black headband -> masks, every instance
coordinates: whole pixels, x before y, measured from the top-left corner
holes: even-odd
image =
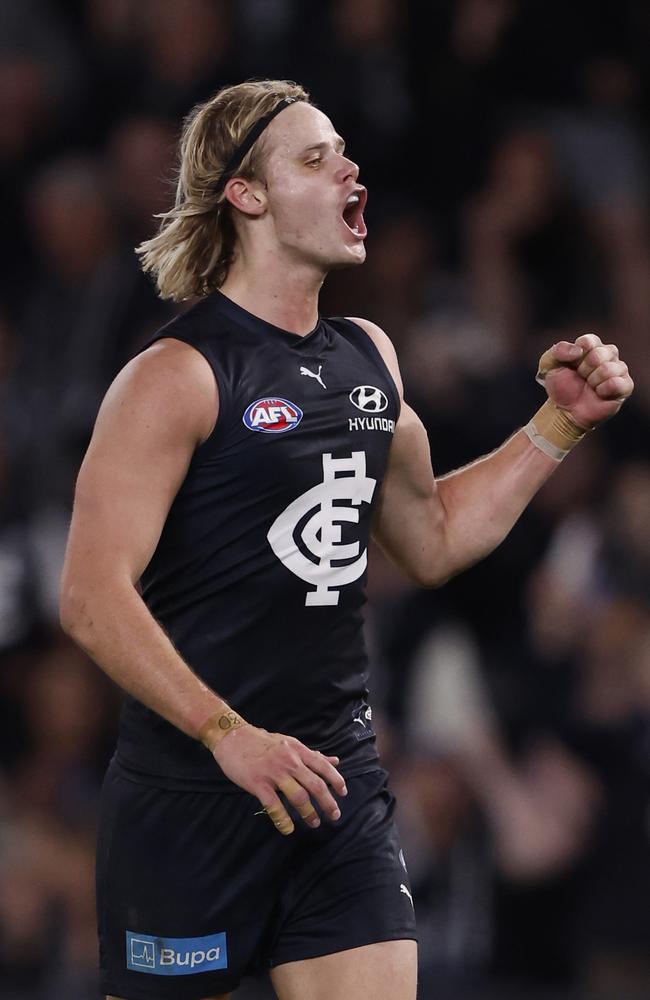
[[[302,98],[288,97],[279,101],[271,111],[257,120],[240,144],[236,147],[228,161],[215,188],[219,191],[229,178],[234,174],[246,155],[263,132],[274,118],[285,108],[302,100]]]

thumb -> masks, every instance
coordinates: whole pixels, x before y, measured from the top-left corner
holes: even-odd
[[[552,346],[543,353],[539,361],[536,381],[543,385],[546,376],[552,369],[562,366],[574,366],[581,360],[584,354],[584,349],[576,344],[565,341],[560,341]]]

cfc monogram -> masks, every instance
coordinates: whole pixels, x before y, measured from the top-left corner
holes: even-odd
[[[367,554],[358,541],[347,544],[341,542],[341,522],[358,523],[360,503],[370,503],[377,481],[366,475],[366,456],[364,451],[352,452],[349,458],[334,459],[331,453],[323,453],[323,481],[297,498],[274,521],[267,536],[271,548],[280,561],[294,574],[317,589],[306,594],[305,606],[337,606],[339,599],[339,588],[357,580],[367,568]],[[299,549],[294,537],[298,524],[302,524],[300,536],[303,545],[313,558],[308,558]],[[347,501],[349,505],[334,505],[335,501]],[[344,565],[339,563],[346,560],[351,560]]]

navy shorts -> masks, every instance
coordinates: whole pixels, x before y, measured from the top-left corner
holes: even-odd
[[[292,961],[316,957],[381,941],[416,938],[411,890],[393,816],[395,803],[381,768],[346,780],[349,795],[339,800],[342,816],[336,824],[326,820],[314,831],[297,819],[295,834],[283,838],[262,813],[257,799],[234,787],[229,792],[163,789],[140,783],[113,761],[107,774],[102,794],[97,864],[97,890],[102,992],[131,1000],[194,1000],[235,990],[243,975]]]

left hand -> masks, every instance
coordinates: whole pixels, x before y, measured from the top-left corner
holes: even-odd
[[[596,334],[586,334],[577,338],[575,343],[560,341],[547,350],[540,359],[538,378],[543,384],[550,398],[580,427],[589,430],[615,415],[635,388],[628,371],[627,365],[619,359],[618,349],[614,344],[604,345]]]

